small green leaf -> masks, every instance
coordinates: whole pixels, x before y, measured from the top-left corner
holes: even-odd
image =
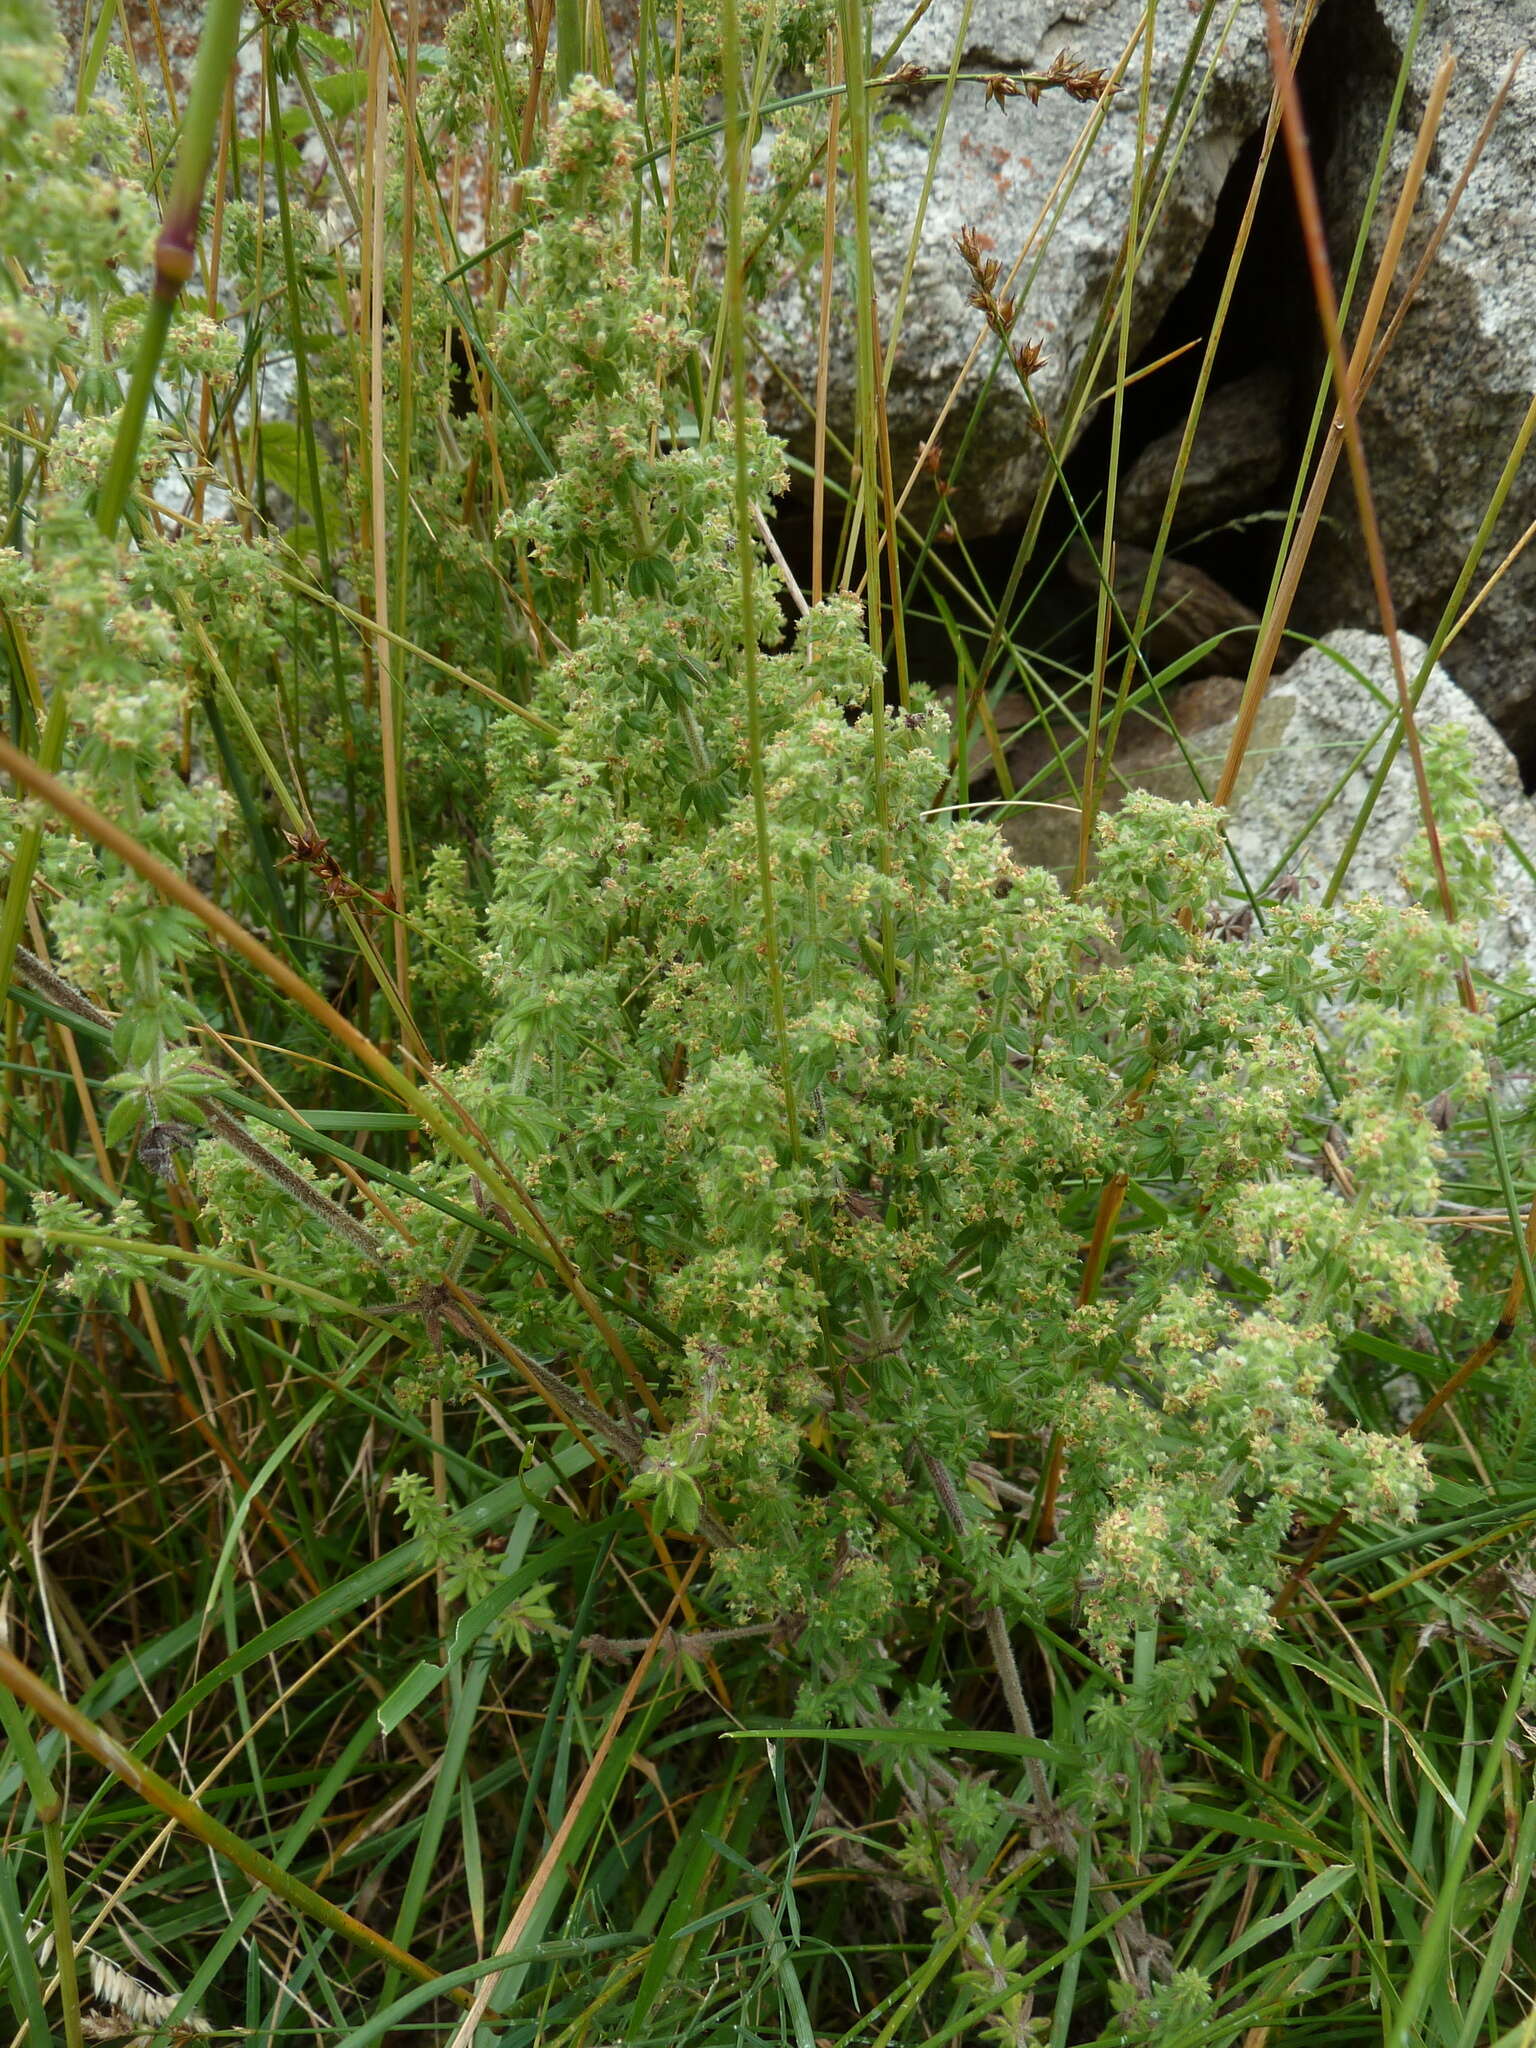
[[[368,88],[367,73],[360,68],[337,73],[324,75],[314,79],[314,90],[316,95],[338,120],[352,113],[366,100]]]
[[[108,1116],[103,1134],[104,1142],[108,1149],[115,1150],[125,1145],[139,1125],[143,1115],[143,1103],[136,1095],[125,1095],[114,1104]]]

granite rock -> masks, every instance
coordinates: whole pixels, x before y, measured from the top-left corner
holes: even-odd
[[[1290,379],[1276,366],[1267,366],[1210,391],[1203,406],[1180,489],[1172,530],[1174,539],[1200,535],[1254,509],[1256,503],[1281,481],[1291,451],[1287,428],[1291,394]],[[1158,533],[1184,433],[1182,422],[1153,440],[1140,454],[1122,480],[1117,501],[1117,529],[1126,540],[1149,546]]]
[[[1369,789],[1397,693],[1388,648],[1382,636],[1344,627],[1301,655],[1266,694],[1229,811],[1228,841],[1249,887],[1258,894],[1282,875],[1296,875],[1314,901],[1328,882]],[[1496,982],[1521,965],[1536,973],[1536,878],[1536,805],[1525,792],[1517,763],[1497,731],[1442,667],[1433,667],[1418,706],[1420,730],[1458,723],[1470,736],[1473,771],[1488,811],[1506,834],[1494,861],[1498,906],[1487,925],[1474,964]],[[1068,877],[1077,856],[1077,791],[1059,764],[1081,775],[1081,733],[1069,719],[1046,722],[1026,698],[1008,694],[993,714],[1018,800],[1003,802],[980,736],[971,749],[971,791],[1021,859]],[[1132,711],[1122,726],[1103,802],[1112,811],[1134,787],[1177,801],[1200,799],[1214,787],[1225,761],[1243,686],[1237,677],[1212,677],[1168,691],[1161,718]],[[1344,892],[1402,902],[1401,858],[1422,827],[1411,763],[1400,748],[1347,874]],[[1411,681],[1424,661],[1425,644],[1404,633],[1401,650]]]
[[[1124,236],[1136,141],[1139,53],[1086,155],[1082,174],[1051,201],[1062,168],[1101,110],[1057,91],[988,105],[978,82],[958,86],[942,139],[891,373],[888,405],[895,465],[904,480],[981,330],[955,237],[967,225],[1007,273],[1020,257],[1016,338],[1039,339],[1047,357],[1032,386],[1048,418],[1055,417],[1086,355]],[[1191,272],[1211,227],[1223,182],[1242,144],[1264,120],[1270,87],[1261,8],[1241,8],[1203,97],[1197,91],[1216,52],[1213,33],[1196,64],[1196,85],[1172,116],[1176,131],[1199,96],[1169,197],[1144,253],[1135,300],[1133,345],[1143,346]],[[1090,67],[1113,70],[1145,12],[1141,0],[975,0],[963,44],[966,73],[1044,71],[1065,47]],[[896,304],[943,96],[939,86],[880,94],[871,222],[879,304],[885,319]],[[1018,383],[1006,365],[996,378],[953,501],[952,516],[966,533],[992,532],[1020,514],[1041,476],[1043,454]],[[767,378],[770,419],[804,453],[810,449],[810,425],[791,388],[816,389],[818,265],[805,278],[786,278],[767,306],[762,324],[767,355],[785,374]],[[1191,9],[1160,9],[1152,72],[1150,134],[1163,126],[1198,23]],[[891,61],[943,72],[964,15],[964,0],[934,0]],[[839,277],[840,328],[833,338],[829,416],[838,433],[851,434],[851,293]],[[957,444],[999,350],[990,340],[964,379],[959,411],[939,436],[947,452]],[[872,45],[886,51],[911,12],[905,0],[875,0]],[[1035,224],[1057,213],[1048,238]]]
[[[1018,859],[1050,870],[1066,883],[1075,869],[1080,832],[1077,785],[1084,768],[1081,724],[1067,715],[1045,718],[1027,698],[1010,692],[995,705],[994,722],[1007,759],[1015,800],[1002,800],[985,736],[976,737],[970,750],[970,789],[983,814],[994,818]],[[1103,810],[1113,812],[1132,789],[1146,790],[1176,803],[1204,799],[1215,785],[1225,760],[1243,687],[1238,677],[1214,676],[1181,684],[1167,693],[1161,716],[1130,708],[1123,719],[1102,796]],[[1261,707],[1254,742],[1239,779],[1239,795],[1281,740],[1292,702],[1277,688]]]
[[[1412,629],[1428,636],[1446,605],[1536,387],[1536,62],[1526,59],[1435,262],[1365,405],[1362,424],[1399,616]],[[1400,274],[1410,274],[1452,189],[1513,54],[1536,37],[1534,0],[1430,0],[1371,243],[1368,267],[1374,266],[1434,71],[1447,50],[1457,61],[1456,75]],[[1339,268],[1353,244],[1414,9],[1413,0],[1347,0],[1348,40],[1339,55],[1351,81],[1325,182],[1330,238]],[[1516,563],[1473,617],[1455,647],[1460,685],[1498,727],[1525,764],[1536,758],[1536,654],[1529,623],[1536,600],[1536,550]],[[1365,559],[1343,464],[1311,572],[1306,611],[1314,624],[1377,623]],[[1526,463],[1484,559],[1481,582],[1536,516],[1536,466]]]
[[[1270,735],[1261,737],[1247,778],[1230,813],[1228,840],[1255,892],[1282,872],[1296,872],[1324,886],[1330,877],[1369,787],[1381,751],[1383,727],[1396,703],[1396,686],[1386,640],[1363,630],[1343,628],[1301,656],[1269,694]],[[1495,860],[1500,909],[1488,922],[1475,965],[1496,980],[1521,963],[1536,969],[1536,882],[1514,847],[1536,855],[1536,807],[1525,793],[1517,763],[1493,725],[1438,664],[1431,672],[1417,709],[1421,732],[1456,722],[1471,738],[1474,772],[1490,815],[1504,828],[1506,839]],[[1347,894],[1375,893],[1388,902],[1404,900],[1399,871],[1403,851],[1421,830],[1421,814],[1408,754],[1400,747],[1346,877]],[[1411,681],[1427,652],[1423,643],[1404,633],[1400,644]]]

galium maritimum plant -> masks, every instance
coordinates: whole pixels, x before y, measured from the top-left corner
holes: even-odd
[[[365,268],[288,201],[226,205],[227,288],[283,335],[311,422],[360,420],[358,448],[240,414],[234,329],[184,305],[168,321],[157,389],[180,399],[136,449],[124,531],[91,516],[122,458],[120,359],[146,315],[113,271],[147,254],[152,168],[131,122],[50,113],[56,61],[40,20],[13,10],[8,43],[52,180],[9,178],[5,233],[32,283],[12,296],[6,404],[59,415],[0,571],[0,598],[36,734],[53,727],[77,830],[24,797],[8,813],[13,858],[35,838],[37,924],[55,964],[16,954],[30,995],[107,1041],[100,1157],[148,1169],[128,1195],[79,1174],[37,1181],[26,1226],[62,1309],[148,1329],[150,1298],[198,1360],[252,1352],[252,1404],[287,1430],[293,1364],[397,1435],[390,1512],[437,1592],[431,1651],[379,1710],[391,1736],[440,1682],[466,1749],[478,1693],[456,1661],[462,1636],[564,1687],[575,1661],[619,1653],[571,1617],[558,1565],[494,1547],[456,1501],[486,1477],[460,1415],[492,1414],[528,1462],[518,1512],[577,1541],[567,1488],[670,1569],[685,1698],[707,1699],[720,1644],[760,1645],[748,1682],[806,1726],[904,1739],[884,1777],[901,1843],[884,1869],[932,1894],[962,2024],[1031,2039],[1017,1891],[1052,1861],[1116,1919],[1129,2029],[1200,2027],[1215,1995],[1197,1967],[1171,1973],[1128,1888],[1174,1804],[1157,1767],[1222,1680],[1272,1638],[1294,1522],[1344,1508],[1388,1529],[1409,1523],[1429,1484],[1421,1450],[1349,1419],[1337,1369],[1352,1341],[1451,1317],[1457,1281],[1429,1232],[1447,1145],[1437,1099],[1476,1096],[1493,1025],[1460,1004],[1455,969],[1489,900],[1484,840],[1464,752],[1440,735],[1429,762],[1461,925],[1446,928],[1425,875],[1409,908],[1284,897],[1234,920],[1218,811],[1135,797],[1100,825],[1093,874],[1076,893],[1017,861],[990,820],[951,803],[949,715],[916,678],[896,704],[850,589],[808,606],[754,534],[786,477],[738,367],[744,272],[720,278],[717,158],[676,151],[665,190],[637,113],[569,64],[560,111],[522,153],[536,59],[495,9],[460,17],[408,123],[384,111],[384,216]],[[492,286],[470,291],[407,202],[495,73],[508,218]],[[263,1042],[200,906],[91,820],[227,900],[316,999],[266,1034],[272,1095],[235,1099],[230,1050]],[[974,1682],[943,1627],[954,1608],[977,1618],[1027,1766],[1022,1790],[925,1762]],[[150,503],[167,463],[198,488],[203,399],[293,516],[212,524]],[[816,217],[798,185],[819,146],[803,112],[788,122],[772,189],[736,193],[727,248],[767,256]],[[1019,1674],[1031,1643],[1065,1644],[1083,1669],[1093,1744],[1047,1749]],[[332,1127],[293,1116],[339,1037],[408,1113],[409,1151],[371,1101]],[[711,131],[722,47],[696,32],[655,92],[665,124]],[[434,1797],[384,1962],[404,1970],[447,1813]],[[313,28],[274,23],[271,94],[327,55]],[[783,62],[820,51],[826,15],[749,21]],[[363,378],[355,330],[372,292],[413,315],[375,322]],[[28,891],[12,887],[6,944],[19,947]],[[700,1539],[710,1554],[684,1584],[673,1557]],[[421,886],[396,895],[410,846]]]

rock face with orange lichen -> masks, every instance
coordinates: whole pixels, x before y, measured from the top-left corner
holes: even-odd
[[[1005,529],[1027,511],[1045,462],[1022,386],[977,308],[955,237],[966,227],[1017,303],[1015,336],[1040,340],[1045,358],[1030,387],[1064,454],[1070,393],[1081,376],[1094,394],[1113,386],[1113,345],[1094,367],[1100,309],[1119,257],[1131,200],[1142,56],[1134,50],[1109,110],[1061,92],[990,92],[987,75],[1045,70],[1065,44],[1086,64],[1115,72],[1145,13],[1139,0],[982,0],[970,10],[960,78],[946,116],[943,74],[965,15],[964,0],[935,0],[889,62],[920,66],[925,80],[877,95],[872,217],[883,326],[902,308],[888,404],[898,492],[931,435],[943,449],[912,501],[927,518],[935,476],[950,483],[946,516],[968,539]],[[1368,402],[1363,421],[1399,609],[1411,629],[1428,635],[1452,593],[1536,385],[1536,64],[1526,62]],[[1131,361],[1205,336],[1236,216],[1245,199],[1271,92],[1261,7],[1243,5],[1218,51],[1223,7],[1200,45],[1201,8],[1159,8],[1149,97],[1151,152],[1165,139],[1172,179],[1145,239],[1132,318]],[[1282,161],[1276,157],[1248,259],[1255,295],[1245,308],[1240,287],[1198,464],[1216,471],[1203,517],[1193,500],[1180,532],[1273,508],[1275,478],[1301,458],[1299,433],[1324,363]],[[1331,0],[1319,13],[1300,71],[1336,277],[1344,277],[1359,234],[1415,13],[1415,0]],[[1536,26],[1533,0],[1430,0],[1369,241],[1364,280],[1375,265],[1437,66],[1448,51],[1458,66],[1399,277],[1406,281],[1460,175],[1512,57]],[[1536,763],[1536,663],[1528,623],[1536,593],[1536,548],[1491,590],[1457,643],[1460,684],[1504,734],[1529,778]],[[1298,621],[1312,630],[1377,622],[1344,464],[1303,586]],[[817,357],[816,264],[807,280],[785,280],[771,308],[770,350],[783,372],[766,386],[775,426],[806,450]],[[848,435],[853,371],[850,290],[840,273],[828,406],[834,428]],[[1536,466],[1526,465],[1490,543],[1484,577],[1536,518]],[[1127,457],[1178,439],[1152,378],[1137,397],[1152,431],[1129,431]],[[1141,498],[1122,507],[1121,540],[1148,541],[1161,513],[1161,476],[1145,476]],[[1231,384],[1237,438],[1221,429],[1222,384],[1255,368],[1285,382],[1269,399]],[[897,0],[876,7],[875,50],[885,53],[909,11]],[[1203,257],[1204,297],[1157,331]],[[962,464],[958,453],[989,380],[991,389]],[[929,148],[938,133],[937,162],[923,212]],[[1175,81],[1192,62],[1192,82],[1174,107]],[[914,234],[917,247],[905,295],[902,276]]]
[[[992,380],[984,420],[963,468],[953,470],[952,516],[966,534],[991,532],[1019,515],[1041,475],[1044,457],[1022,387],[969,299],[972,281],[955,243],[962,228],[973,227],[984,255],[997,261],[1017,304],[1015,339],[1039,340],[1045,360],[1030,382],[1047,420],[1057,422],[1094,347],[1095,323],[1122,248],[1135,163],[1142,56],[1127,52],[1145,12],[1140,0],[977,0],[962,38],[964,0],[936,0],[890,58],[890,67],[916,65],[924,78],[876,95],[872,206],[877,286],[885,328],[902,296],[903,269],[919,217],[932,140],[939,133],[936,167],[918,239],[890,388],[891,432],[899,486],[958,382],[959,401],[939,432],[947,475],[977,401]],[[1146,242],[1133,315],[1133,351],[1149,341],[1208,238],[1224,182],[1244,143],[1264,119],[1270,91],[1261,9],[1244,7],[1218,54],[1219,24],[1200,39],[1200,18],[1183,8],[1159,10],[1151,77],[1147,171],[1165,175],[1178,152],[1178,170]],[[767,387],[773,423],[796,443],[810,441],[805,414],[791,387],[810,395],[816,382],[818,283],[814,264],[807,281],[786,280],[770,308],[771,350],[787,373]],[[1101,103],[1061,88],[998,94],[987,79],[1048,74],[1065,49],[1084,68],[1122,76],[1121,90]],[[850,292],[843,288],[843,320],[834,333],[831,412],[838,431],[849,432],[853,365]],[[873,48],[888,52],[911,10],[899,0],[882,0],[874,8]],[[944,77],[959,39],[962,73],[946,115]],[[1095,390],[1112,379],[1112,352],[1093,381]],[[1193,63],[1192,79],[1175,105],[1181,74]]]

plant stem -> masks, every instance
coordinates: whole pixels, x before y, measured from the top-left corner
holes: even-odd
[[[747,716],[747,735],[765,955],[791,1154],[798,1160],[800,1149],[799,1116],[792,1073],[766,791],[763,721],[758,678],[758,632],[755,601],[756,546],[752,516],[753,502],[748,441],[748,399],[742,264],[747,143],[741,109],[741,42],[736,0],[724,0],[721,15],[726,145],[727,206],[726,307],[735,465],[736,551],[740,577],[742,670]]]
[[[866,624],[874,662],[870,707],[872,725],[874,790],[882,873],[889,878],[892,867],[887,753],[880,539],[880,421],[881,379],[878,361],[877,304],[871,240],[870,111],[865,86],[862,0],[844,0],[838,11],[846,76],[855,248],[855,293],[860,464],[858,480],[866,578]],[[888,1003],[894,1004],[897,978],[894,929],[888,898],[881,909],[881,955],[883,980]]]
[[[555,51],[557,92],[562,99],[568,96],[573,82],[583,69],[583,0],[556,0],[555,19]]]
[[[148,310],[109,463],[96,506],[97,530],[109,538],[114,534],[129,499],[161,359],[177,301],[195,266],[197,232],[205,183],[212,160],[228,77],[238,42],[242,0],[209,0],[174,173],[154,251],[154,276]]]
[[[69,1904],[69,1888],[61,1826],[62,1800],[29,1730],[25,1717],[11,1693],[0,1689],[0,1725],[7,1745],[18,1758],[43,1834],[48,1875],[53,1936],[66,2048],[82,2048],[79,1986]]]

